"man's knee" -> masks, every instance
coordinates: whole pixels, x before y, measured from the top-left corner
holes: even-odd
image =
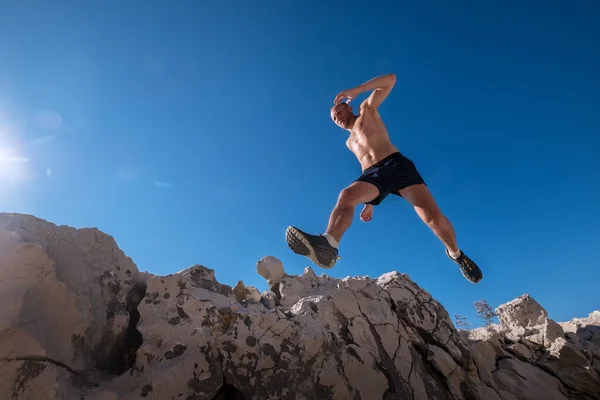
[[[338,199],[338,204],[345,206],[355,206],[359,204],[359,193],[356,189],[351,187],[347,187],[340,192]]]
[[[445,223],[445,217],[438,208],[434,210],[422,210],[421,215],[420,215],[424,223],[433,228],[439,227]]]
[[[361,185],[351,185],[340,192],[338,199],[338,204],[345,206],[351,206],[353,207],[365,201],[365,198],[371,198],[370,194],[371,190],[364,190],[368,188],[366,188]]]

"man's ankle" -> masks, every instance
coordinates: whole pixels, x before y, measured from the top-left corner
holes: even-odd
[[[461,251],[458,247],[456,251],[451,251],[453,250],[448,249],[448,252],[451,258],[455,259],[455,260],[459,258],[461,254]]]
[[[339,245],[339,242],[330,234],[326,233],[322,235],[327,239],[327,240],[329,244],[333,247],[337,249]]]

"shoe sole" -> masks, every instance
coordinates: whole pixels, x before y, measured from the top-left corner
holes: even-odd
[[[473,284],[476,284],[482,280],[482,276],[480,277],[478,278],[480,279],[474,280],[469,278],[460,266],[459,267],[461,273],[466,280]]]
[[[318,257],[313,248],[303,234],[294,227],[289,227],[286,231],[286,240],[291,250],[295,253],[309,258],[318,266],[325,269],[331,269],[335,264],[335,259],[333,265],[326,265],[319,261]]]
[[[475,266],[476,269],[477,267],[479,277],[477,278],[469,278],[467,275],[467,274],[459,264],[459,268],[461,272],[465,279],[474,284],[476,284],[482,280],[483,276],[482,272],[481,271],[478,266]]]

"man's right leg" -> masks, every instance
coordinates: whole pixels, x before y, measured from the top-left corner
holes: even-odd
[[[338,256],[337,246],[341,238],[352,222],[354,214],[355,208],[358,204],[369,202],[374,199],[379,195],[379,189],[374,185],[370,183],[362,181],[355,181],[349,186],[341,191],[336,204],[330,216],[328,227],[324,235],[312,235],[292,226],[288,227],[286,234],[286,238],[288,245],[295,253],[309,257],[314,263],[323,268],[331,268],[337,260]]]
[[[379,194],[379,189],[374,185],[370,183],[362,181],[355,181],[348,187],[341,191],[336,204],[330,216],[329,223],[326,231],[326,235],[330,235],[335,239],[336,243],[340,241],[344,233],[350,226],[353,219],[356,206],[360,204],[369,202],[376,198]]]

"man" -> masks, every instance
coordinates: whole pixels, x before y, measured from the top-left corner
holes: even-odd
[[[453,226],[440,210],[413,162],[398,151],[390,140],[386,127],[378,112],[378,107],[390,93],[396,81],[394,73],[374,78],[354,88],[342,91],[334,98],[334,105],[330,111],[332,120],[340,127],[348,131],[349,136],[345,144],[356,156],[362,168],[362,174],[350,185],[341,191],[334,209],[331,214],[326,232],[321,235],[312,235],[292,226],[287,228],[286,237],[289,246],[295,253],[309,257],[314,263],[323,268],[332,268],[338,258],[338,245],[344,233],[352,223],[355,207],[361,203],[365,204],[360,216],[361,220],[366,222],[371,220],[374,207],[390,194],[398,195],[408,201],[422,220],[440,240],[446,249],[446,255],[458,265],[464,277],[472,283],[478,283],[482,278],[482,272],[478,267],[458,246]],[[358,95],[368,90],[373,90],[360,106],[358,115],[354,115],[352,107],[348,104]]]

